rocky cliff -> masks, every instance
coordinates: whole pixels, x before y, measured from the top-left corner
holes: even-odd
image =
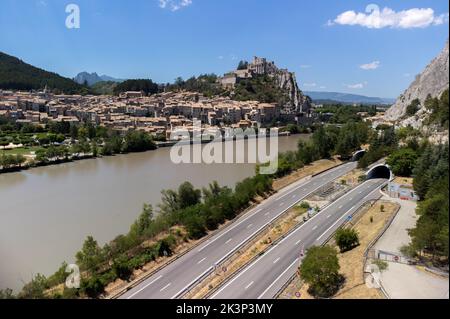
[[[385,118],[389,121],[399,121],[402,126],[410,125],[416,128],[422,127],[425,120],[428,114],[428,110],[424,107],[424,103],[428,95],[435,97],[439,97],[449,86],[449,42],[447,41],[444,48],[440,54],[429,64],[421,74],[417,75],[414,81],[406,91],[398,98],[396,102],[386,113]],[[417,98],[420,102],[417,113],[412,116],[407,116],[406,111],[407,107]]]
[[[286,70],[281,70],[276,73],[276,80],[280,88],[286,93],[289,98],[290,103],[285,108],[285,113],[309,113],[311,106],[311,101],[309,97],[305,96],[298,86],[296,79],[295,74]]]
[[[265,58],[255,57],[251,63],[241,61],[242,68],[228,73],[219,80],[224,87],[235,89],[237,84],[242,81],[244,81],[261,76],[269,76],[278,87],[278,93],[287,97],[287,103],[282,106],[282,113],[287,114],[294,115],[302,113],[306,114],[310,113],[311,105],[311,99],[303,94],[298,85],[295,74],[285,69],[278,68],[273,61],[269,61]]]

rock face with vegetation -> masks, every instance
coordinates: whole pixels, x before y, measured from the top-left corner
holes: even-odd
[[[400,96],[396,102],[387,112],[385,116],[388,121],[399,121],[402,126],[410,125],[416,128],[420,128],[427,125],[427,120],[432,110],[426,107],[427,98],[440,98],[443,92],[449,89],[449,42],[447,41],[444,48],[440,54],[429,64],[421,74],[417,75],[415,80],[405,92]]]
[[[293,111],[297,113],[305,113],[309,112],[311,105],[311,101],[309,97],[305,96],[299,88],[297,82],[295,74],[286,70],[280,70],[276,76],[276,80],[281,90],[287,94],[289,103],[288,106],[288,113]]]
[[[290,114],[309,113],[311,106],[311,99],[303,94],[298,86],[295,74],[286,69],[281,69],[276,66],[274,62],[268,62],[265,58],[255,57],[252,62],[241,61],[238,66],[237,70],[228,73],[220,79],[222,86],[233,89],[232,97],[238,100],[249,100],[253,99],[264,102],[271,103],[277,103],[283,106],[282,112],[286,114]]]

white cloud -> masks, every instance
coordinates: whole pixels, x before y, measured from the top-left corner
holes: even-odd
[[[305,69],[310,68],[313,66],[309,65],[301,65],[299,66],[301,69]]]
[[[359,67],[364,70],[374,70],[380,67],[380,61],[373,61],[373,62],[365,64],[360,65]]]
[[[404,73],[403,76],[405,77],[409,77],[412,75],[409,73]]]
[[[218,57],[219,60],[223,60],[224,58],[225,57],[221,55],[219,56]]]
[[[326,86],[321,86],[318,88],[322,89],[326,89]]]
[[[345,85],[345,86],[350,89],[361,89],[365,87],[366,82],[364,83],[349,84]]]
[[[329,20],[327,24],[329,27],[336,24],[343,25],[357,25],[368,28],[379,29],[387,27],[404,29],[415,28],[424,28],[433,25],[440,25],[448,22],[449,18],[449,14],[445,13],[437,16],[432,8],[414,8],[397,12],[390,8],[385,7],[381,10],[377,5],[371,4],[366,7],[365,13],[357,12],[352,10],[344,12],[338,15],[333,21]]]
[[[192,4],[192,0],[158,0],[159,4],[159,7],[163,9],[169,8],[172,11],[177,11],[185,7],[187,7],[191,5]]]
[[[315,87],[318,85],[315,83],[304,83],[303,86],[306,87]]]
[[[45,7],[47,6],[47,2],[44,0],[40,0],[36,2],[37,7],[38,6]]]

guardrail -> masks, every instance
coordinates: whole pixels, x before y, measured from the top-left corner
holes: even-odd
[[[223,225],[223,226],[207,235],[201,239],[194,245],[190,247],[184,251],[176,254],[174,257],[158,266],[157,268],[141,277],[135,280],[131,283],[116,293],[108,297],[108,299],[115,299],[119,297],[130,290],[134,288],[161,270],[174,262],[199,246],[221,231],[237,222],[241,217],[248,213],[260,204],[257,204],[253,204],[246,209],[238,215],[230,222]]]
[[[207,235],[194,245],[186,250],[178,254],[173,258],[159,266],[155,269],[142,277],[134,281],[116,293],[108,297],[108,299],[115,299],[119,297],[137,286],[167,266],[171,264],[191,251],[197,248],[206,241],[221,231],[228,227],[230,227],[235,223],[243,216],[262,203],[257,204],[253,204],[237,216],[229,223]],[[179,298],[189,292],[193,286],[208,276],[211,272],[215,270],[215,267],[211,267],[202,274],[186,287],[187,288],[174,297]],[[305,177],[284,187],[287,188],[291,186],[295,183],[300,183],[300,182],[314,177],[341,166],[345,164],[344,162],[319,172]],[[241,248],[239,248],[232,251],[222,258],[218,263],[221,263],[232,255]],[[277,218],[282,216],[285,212],[294,206],[297,202],[290,206],[279,215],[270,221],[268,225],[274,222]],[[267,226],[264,226],[249,239],[240,245],[244,245],[258,235],[259,231],[263,230]],[[275,192],[273,195],[280,192]],[[305,195],[308,196],[312,193]],[[264,200],[270,199],[268,198]]]
[[[224,285],[241,272],[249,265],[255,261],[263,255],[269,250],[273,247],[279,244],[279,243],[305,223],[303,220],[295,225],[287,232],[275,240],[271,245],[267,247],[249,260],[236,270],[232,273],[222,282],[217,286],[210,290],[204,297],[207,298],[214,294],[218,289]],[[334,197],[328,204],[321,207],[321,211],[325,209],[336,201],[339,197]],[[253,245],[255,241],[260,239],[256,237],[262,234],[260,234],[253,237],[255,238],[244,246]],[[341,197],[355,188],[355,187],[347,189],[345,192],[341,192]],[[273,222],[272,222],[265,227],[264,231],[270,230]],[[233,262],[228,260],[223,260],[223,264],[219,265],[219,267],[223,267],[228,262]],[[319,190],[315,190],[307,195],[305,198],[317,192]],[[280,214],[275,222],[285,214]],[[295,205],[299,202],[296,202],[295,204],[288,208],[288,210]],[[242,247],[239,249],[238,250],[242,249]]]
[[[274,297],[274,299],[277,299],[288,286],[296,279],[298,274],[296,273],[290,277],[286,283],[282,285],[280,289],[277,292]],[[351,216],[353,217],[361,212],[361,208],[367,204],[368,203],[376,201],[372,199],[361,203],[357,209],[353,212]],[[334,231],[330,236],[328,236],[321,246],[323,246],[327,244],[333,237],[335,233]],[[341,226],[341,227],[345,227],[351,221],[346,220]]]
[[[206,271],[198,278],[187,286],[186,289],[179,293],[175,298],[181,298],[192,291],[193,287],[202,281],[214,272],[216,269],[220,269],[225,263],[229,261],[228,259],[232,257],[237,252],[250,244],[259,236],[265,231],[271,228],[272,224],[285,215],[286,212],[293,207],[302,200],[300,200],[289,206],[281,213],[277,216],[272,219],[265,225],[261,227],[258,231],[242,242],[233,250],[228,253],[218,261],[215,265],[211,267]],[[328,168],[318,173],[310,175],[302,179],[311,179],[311,178],[322,174],[328,171],[337,168],[349,162],[343,162],[338,165]],[[309,193],[304,196],[304,198],[313,194],[318,190],[316,189]],[[285,187],[289,187],[289,185]]]

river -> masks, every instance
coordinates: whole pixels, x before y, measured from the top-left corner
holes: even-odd
[[[162,189],[175,189],[185,181],[190,181],[195,187],[202,187],[215,180],[221,185],[233,187],[235,183],[254,174],[256,164],[173,164],[170,159],[170,148],[162,148],[153,151],[86,160],[51,166],[35,168],[25,171],[0,175],[0,290],[8,287],[17,291],[37,273],[48,275],[53,273],[63,261],[73,262],[75,253],[80,249],[86,236],[91,235],[102,245],[118,235],[127,232],[131,224],[141,212],[143,203],[149,203],[155,206],[159,203]],[[307,139],[307,134],[279,138],[279,152],[296,149],[297,142],[300,138]]]

